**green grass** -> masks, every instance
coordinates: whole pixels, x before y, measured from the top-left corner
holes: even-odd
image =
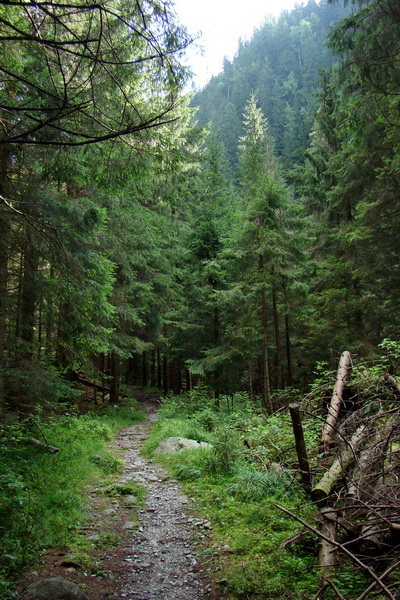
[[[123,464],[119,457],[109,452],[107,446],[117,429],[142,420],[143,415],[133,400],[127,406],[109,408],[109,414],[98,415],[90,414],[79,416],[73,413],[51,418],[36,415],[24,424],[10,423],[1,427],[2,441],[0,447],[0,460],[2,467],[0,474],[0,599],[10,597],[9,585],[21,572],[43,549],[71,542],[85,516],[86,502],[84,489],[115,475],[121,469]],[[31,436],[60,449],[58,453],[52,455],[46,448],[29,445],[24,441]]]
[[[212,536],[201,539],[201,528],[199,542],[211,575],[220,587],[224,600],[263,600],[272,599],[303,600],[314,595],[318,585],[318,570],[313,568],[317,561],[318,540],[306,533],[288,545],[284,543],[298,531],[298,524],[277,508],[276,504],[281,504],[307,520],[312,520],[314,515],[289,465],[295,462],[292,432],[286,415],[268,420],[256,412],[244,396],[235,397],[230,404],[222,399],[219,408],[204,396],[200,398],[181,397],[165,401],[159,419],[146,445],[148,455],[164,437],[175,436],[192,437],[213,443],[213,449],[184,450],[178,453],[158,457],[169,469],[172,475],[182,481],[187,494],[195,499],[195,509],[198,517],[212,521]],[[284,465],[277,465],[280,458],[285,461]],[[195,429],[197,436],[187,434]]]

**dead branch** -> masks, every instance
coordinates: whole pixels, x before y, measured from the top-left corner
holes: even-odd
[[[327,584],[331,587],[336,594],[340,600],[345,600],[344,596],[341,593],[337,587],[330,579],[326,579]]]
[[[287,509],[279,505],[274,505],[279,509],[299,522],[320,538],[335,546],[341,551],[348,556],[350,560],[358,566],[371,577],[387,596],[392,600],[396,600],[396,599],[391,592],[379,577],[366,565],[345,547],[338,542],[330,539],[321,532]]]
[[[364,600],[369,593],[377,586],[377,582],[373,582],[357,599],[358,600]],[[400,561],[397,561],[397,562],[389,567],[380,577],[381,581],[382,580],[388,576],[392,571],[400,565]]]
[[[32,445],[45,449],[52,453],[57,453],[61,450],[59,448],[52,446],[46,443],[41,442],[38,440],[34,438],[29,438],[25,440],[26,443]]]

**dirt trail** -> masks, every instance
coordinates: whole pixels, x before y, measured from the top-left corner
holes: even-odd
[[[215,600],[220,597],[213,589],[205,571],[201,566],[195,548],[194,535],[208,536],[210,526],[207,521],[201,521],[190,516],[190,500],[182,492],[177,482],[171,479],[167,472],[152,461],[140,456],[140,448],[156,418],[156,403],[147,400],[141,404],[148,414],[144,422],[127,427],[120,431],[112,446],[124,450],[125,468],[117,483],[125,483],[133,480],[147,488],[147,500],[145,506],[134,510],[121,496],[117,499],[105,498],[94,491],[90,500],[89,520],[82,528],[88,539],[98,542],[98,548],[93,553],[95,568],[85,569],[79,562],[79,558],[69,554],[68,548],[56,548],[44,557],[43,564],[39,570],[27,574],[20,589],[37,580],[50,577],[63,577],[81,585],[86,592],[89,600],[179,600]],[[100,542],[106,536],[119,536],[117,545],[104,549]],[[133,510],[138,512],[139,528],[132,519]]]
[[[141,525],[138,531],[134,533],[129,543],[130,555],[124,559],[132,565],[132,580],[126,582],[121,596],[130,600],[194,600],[213,597],[211,585],[206,582],[205,574],[200,567],[192,542],[193,533],[192,528],[193,519],[185,513],[189,500],[181,492],[177,483],[170,479],[167,472],[151,461],[140,456],[140,446],[147,430],[156,417],[150,408],[148,419],[145,423],[128,428],[121,432],[116,444],[125,449],[126,470],[120,482],[125,482],[133,479],[147,488],[147,502],[145,507],[138,512]]]

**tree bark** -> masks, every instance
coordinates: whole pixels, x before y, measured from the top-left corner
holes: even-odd
[[[273,284],[272,293],[273,310],[274,322],[275,344],[276,352],[275,358],[276,368],[276,385],[277,389],[282,389],[283,385],[282,376],[282,350],[280,341],[279,320],[277,305],[276,290]]]
[[[110,403],[114,404],[118,404],[119,398],[119,365],[118,358],[115,352],[112,352],[110,358],[110,374],[111,378],[110,381]]]
[[[296,404],[290,404],[289,408],[295,440],[296,449],[303,486],[308,494],[311,489],[311,476],[304,436],[301,420],[300,405]]]
[[[321,501],[327,498],[332,491],[337,481],[350,463],[361,440],[365,428],[365,424],[357,429],[352,437],[350,442],[343,451],[339,452],[339,456],[334,461],[332,465],[322,478],[314,487],[311,494],[313,501]]]
[[[337,373],[336,381],[326,421],[323,429],[321,441],[324,450],[327,450],[332,444],[335,431],[335,426],[337,422],[343,397],[343,393],[345,386],[345,382],[349,371],[351,367],[351,357],[350,352],[344,351],[341,356]]]
[[[269,361],[269,337],[268,328],[267,305],[266,292],[264,286],[261,292],[261,315],[262,341],[262,372],[263,376],[262,383],[262,408],[270,414],[273,414],[273,407],[271,397],[270,370]],[[263,257],[259,256],[259,269],[262,274],[264,271],[264,264]]]
[[[385,380],[398,392],[400,393],[400,383],[395,377],[388,373],[387,372],[384,376]]]
[[[320,574],[321,584],[325,581],[327,577],[331,576],[333,569],[337,563],[337,547],[327,540],[337,541],[337,512],[333,511],[329,508],[323,508],[320,512],[320,532],[322,535],[320,540],[319,559],[319,565],[321,568]]]
[[[0,198],[0,413],[2,410],[2,406],[4,398],[4,381],[3,377],[6,340],[7,307],[8,301],[8,294],[7,290],[8,282],[8,271],[9,249],[8,242],[10,234],[10,210],[5,206]],[[7,178],[11,155],[7,145],[0,145],[0,197],[4,196],[7,188]]]
[[[26,233],[26,238],[24,243],[23,266],[23,278],[22,278],[20,307],[21,313],[19,321],[20,325],[20,334],[21,338],[26,344],[23,353],[24,358],[28,360],[32,359],[33,353],[34,333],[37,290],[36,281],[38,269],[38,254],[34,244],[32,233],[29,224],[27,224]]]

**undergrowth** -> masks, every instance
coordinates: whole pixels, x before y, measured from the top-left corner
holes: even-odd
[[[282,505],[309,521],[313,512],[298,482],[295,469],[296,459],[292,431],[289,416],[283,412],[267,419],[243,394],[220,398],[218,403],[209,397],[206,390],[197,389],[193,393],[165,399],[159,413],[159,419],[145,445],[145,453],[151,456],[160,440],[172,436],[181,436],[211,443],[212,447],[193,450],[183,450],[175,454],[162,455],[158,459],[168,466],[173,475],[182,481],[189,496],[194,498],[199,516],[210,520],[213,526],[212,537],[204,547],[207,562],[214,574],[225,600],[281,598],[299,600],[313,593],[318,575],[314,569],[317,540],[311,535],[302,535],[293,543],[284,544],[298,531],[298,525],[275,506]],[[315,444],[316,430],[310,427],[307,434],[309,445]]]
[[[79,415],[72,409],[65,411],[63,415],[45,417],[39,410],[22,423],[12,420],[0,425],[0,462],[2,466],[0,474],[0,599],[11,598],[10,586],[23,570],[43,549],[71,542],[85,515],[85,488],[118,472],[122,466],[122,461],[105,449],[117,429],[140,420],[144,417],[133,400],[122,407],[107,407],[106,414],[95,414]],[[26,441],[30,438],[39,439],[45,446],[35,446]],[[60,451],[56,453],[49,452],[45,445],[57,447]]]

